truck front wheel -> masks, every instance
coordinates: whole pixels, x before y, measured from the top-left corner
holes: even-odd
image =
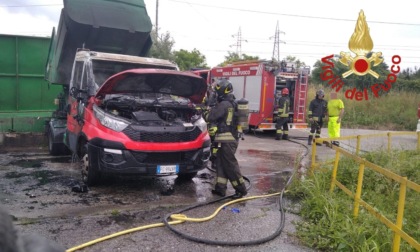
[[[89,153],[87,145],[84,149],[85,149],[82,154],[81,164],[82,168],[82,179],[85,184],[89,186],[93,186],[98,184],[100,180],[100,174],[97,170],[97,168],[91,165],[91,163],[89,159]]]
[[[54,156],[69,154],[68,153],[66,146],[62,143],[55,143],[54,140],[54,134],[51,128],[48,131],[48,149],[50,154]]]

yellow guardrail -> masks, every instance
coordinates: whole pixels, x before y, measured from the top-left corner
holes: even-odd
[[[420,185],[417,184],[407,179],[407,177],[403,177],[392,172],[368,161],[358,156],[361,146],[361,141],[363,138],[382,137],[387,137],[387,151],[390,152],[391,150],[392,137],[399,135],[417,135],[417,150],[420,150],[420,132],[387,132],[389,133],[372,134],[366,135],[348,136],[337,138],[317,138],[312,146],[311,167],[311,172],[314,172],[316,168],[326,163],[316,163],[316,143],[330,142],[332,140],[357,140],[355,153],[352,153],[339,147],[332,145],[332,149],[335,150],[335,156],[333,164],[332,176],[330,190],[332,193],[336,186],[354,199],[353,208],[353,216],[357,218],[361,204],[371,214],[378,219],[394,232],[393,247],[394,252],[399,251],[401,238],[402,238],[414,248],[420,252],[420,243],[403,231],[403,217],[405,204],[406,192],[407,188],[408,188],[420,193]],[[368,168],[385,176],[400,184],[400,188],[397,215],[395,224],[383,215],[377,210],[362,199],[361,200],[363,181],[364,170]],[[337,180],[337,173],[339,165],[340,155],[343,155],[352,159],[359,164],[356,192],[353,192],[347,188]]]

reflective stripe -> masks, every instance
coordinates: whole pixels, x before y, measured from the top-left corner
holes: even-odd
[[[218,177],[217,178],[217,183],[223,184],[227,184],[228,180],[226,178]]]
[[[227,132],[223,133],[220,133],[216,134],[215,139],[216,143],[218,141],[234,141],[236,140],[233,136],[231,132]]]
[[[314,120],[318,121],[319,119],[319,117],[313,117]]]
[[[234,187],[238,186],[238,182],[236,181],[231,181],[232,186]]]
[[[245,182],[245,181],[243,177],[240,177],[239,180],[240,184],[246,183]]]
[[[226,125],[229,125],[227,126],[231,125],[233,116],[233,108],[228,108],[228,114],[226,120]]]
[[[284,134],[286,134],[286,135],[290,132],[286,130],[285,132],[284,130]]]
[[[279,129],[277,130],[276,131],[277,134],[282,134],[284,132],[280,129]]]

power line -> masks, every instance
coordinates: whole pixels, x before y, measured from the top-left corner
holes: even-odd
[[[304,18],[315,19],[330,20],[341,21],[352,22],[357,21],[354,19],[348,19],[338,18],[326,17],[312,16],[304,15],[292,14],[273,12],[262,11],[242,9],[238,8],[226,7],[210,5],[197,3],[193,3],[185,1],[177,0],[167,0],[169,1],[187,4],[213,8],[229,10],[237,11],[254,13],[263,14],[276,15],[293,17]],[[6,5],[0,6],[1,7],[9,8],[32,7],[58,6],[64,6],[61,4],[39,4],[37,5]],[[414,23],[393,22],[381,21],[369,21],[369,23],[388,24],[397,25],[420,26],[420,24]]]
[[[184,1],[176,0],[167,0],[169,1],[182,3],[195,5],[207,7],[214,8],[229,10],[246,12],[262,14],[275,15],[286,16],[304,18],[317,19],[328,20],[343,21],[350,22],[354,22],[357,20],[353,19],[349,19],[337,18],[326,17],[312,16],[304,15],[290,14],[274,12],[261,11],[253,10],[242,9],[238,8],[226,7],[217,6],[204,4],[194,3]],[[420,26],[420,24],[410,23],[393,22],[379,21],[369,21],[369,23],[389,24],[396,25]]]
[[[41,7],[58,6],[63,6],[63,4],[37,4],[33,5],[0,5],[0,7],[9,8],[18,8],[35,7]]]

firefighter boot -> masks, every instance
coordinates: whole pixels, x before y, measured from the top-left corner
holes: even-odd
[[[247,191],[246,187],[244,183],[243,183],[239,184],[239,185],[235,187],[235,193],[232,197],[232,199],[238,199],[243,197],[247,195]]]
[[[283,134],[282,139],[285,140],[289,140],[289,138],[288,134]]]
[[[277,133],[275,139],[275,140],[279,140],[282,139],[282,134],[280,133],[281,134]]]
[[[308,145],[311,145],[313,140],[313,135],[309,135],[308,140]]]

